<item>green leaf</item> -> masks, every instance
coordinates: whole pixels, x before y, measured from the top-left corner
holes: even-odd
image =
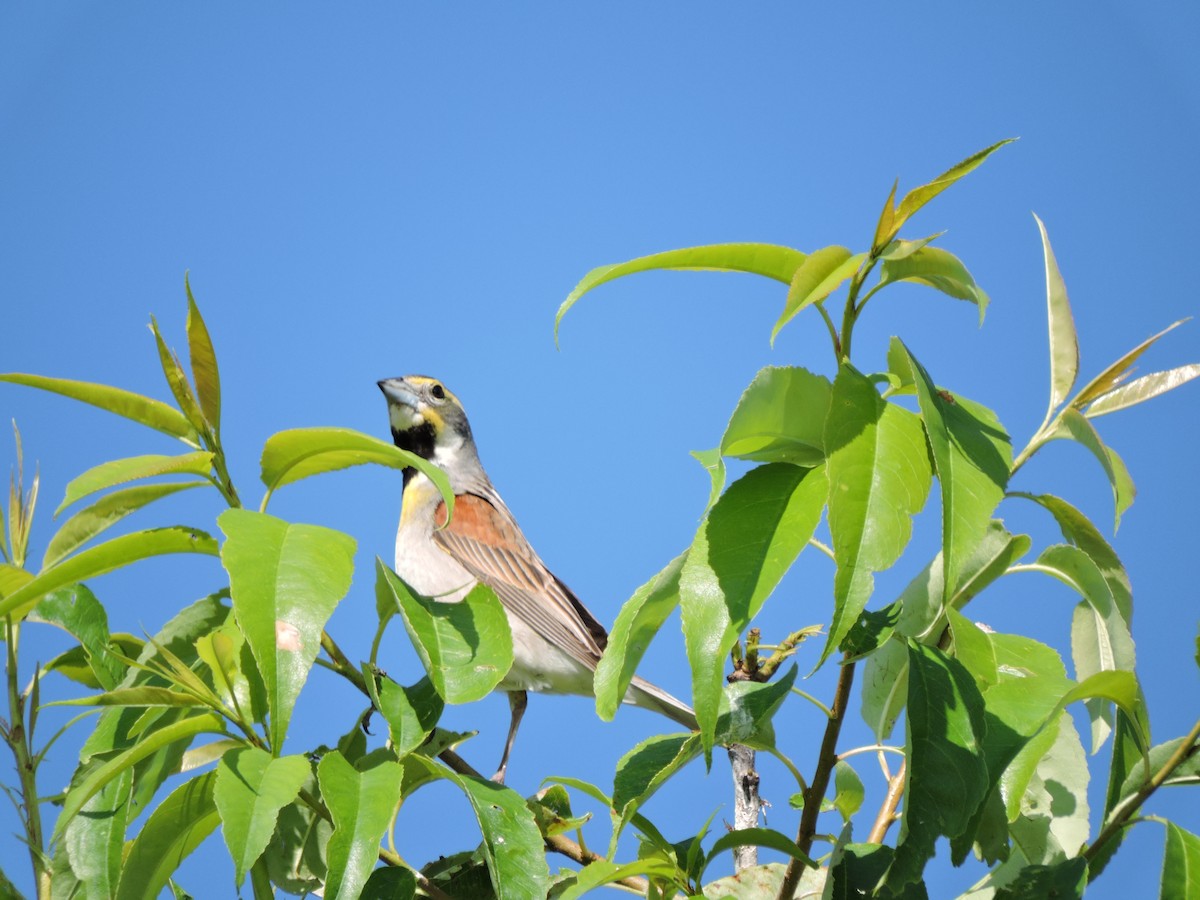
[[[755,827],[728,831],[716,840],[706,855],[701,871],[701,876],[716,856],[725,851],[735,847],[754,846],[769,848],[801,861],[806,867],[817,868],[816,862],[799,850],[794,839],[772,829]]]
[[[1170,759],[1184,743],[1184,738],[1177,738],[1151,748],[1144,761],[1140,760],[1135,764],[1118,790],[1116,802],[1107,811],[1106,824],[1127,805],[1151,778],[1165,767]],[[1200,753],[1193,752],[1163,780],[1160,786],[1200,785]]]
[[[1015,800],[1020,812],[1009,825],[1015,847],[1032,864],[1056,864],[1069,857],[1076,857],[1088,838],[1088,820],[1089,812],[1087,794],[1089,772],[1085,753],[1070,714],[1062,713],[1056,718],[1057,728],[1053,740],[1038,762],[1034,776],[1021,796],[1010,795],[1008,801],[1011,808]]]
[[[1083,410],[1088,404],[1117,387],[1131,374],[1133,365],[1147,349],[1168,333],[1189,319],[1185,318],[1177,321],[1129,351],[1091,380],[1071,401],[1070,405],[1077,409]]]
[[[594,678],[597,714],[603,721],[611,721],[622,702],[637,667],[663,623],[679,603],[679,578],[687,554],[681,554],[648,582],[640,587],[622,607],[609,635],[607,646],[597,666]]]
[[[67,699],[44,704],[48,706],[90,706],[113,707],[172,707],[187,708],[207,705],[204,701],[187,693],[167,688],[142,685],[128,688],[120,688],[97,695]]]
[[[413,900],[416,895],[417,881],[413,871],[396,867],[383,867],[372,872],[364,887],[360,900]]]
[[[428,675],[410,687],[405,687],[383,676],[377,683],[370,671],[364,671],[374,707],[379,710],[388,724],[391,745],[397,756],[401,757],[420,746],[433,731],[443,711],[444,703]]]
[[[1041,220],[1034,215],[1042,238],[1045,261],[1049,331],[1050,367],[1050,397],[1045,422],[1049,423],[1055,411],[1065,401],[1076,379],[1079,361],[1078,341],[1066,289],[1049,241],[1045,227]]]
[[[909,656],[905,642],[895,639],[884,641],[880,648],[867,658],[861,698],[861,714],[864,721],[873,732],[878,742],[883,743],[891,734],[896,721],[906,702],[908,682]]]
[[[761,370],[741,397],[721,440],[721,455],[759,462],[783,462],[812,467],[824,461],[824,424],[829,411],[831,386],[827,379],[799,367],[766,367]]]
[[[611,803],[612,809],[620,818],[614,825],[611,848],[608,856],[612,856],[616,841],[624,827],[641,807],[668,779],[701,754],[702,747],[699,735],[692,733],[654,736],[639,743],[617,762]]]
[[[176,526],[137,532],[118,537],[85,550],[43,571],[35,578],[0,602],[0,617],[9,616],[19,619],[26,615],[42,597],[58,589],[77,582],[90,579],[143,559],[171,553],[201,553],[216,556],[217,543],[203,531]]]
[[[602,859],[591,862],[578,872],[574,881],[560,894],[555,894],[556,900],[577,900],[586,896],[594,889],[617,882],[625,878],[641,876],[669,880],[679,877],[677,867],[662,859],[652,857],[621,864]]]
[[[791,279],[784,309],[772,330],[771,339],[772,346],[780,330],[803,309],[823,301],[856,273],[868,255],[864,253],[852,255],[850,249],[834,245],[813,252],[797,267]]]
[[[194,446],[198,446],[198,435],[182,413],[165,403],[131,392],[106,385],[20,373],[0,374],[0,381],[28,386],[55,393],[92,405],[160,431]]]
[[[327,874],[326,853],[333,826],[300,800],[284,807],[279,814],[278,823],[270,844],[261,859],[265,860],[271,880],[282,890],[299,895],[322,889]],[[318,794],[316,776],[311,774],[304,787],[310,794]]]
[[[440,602],[416,594],[377,557],[376,564],[376,592],[381,604],[389,598],[398,607],[410,638],[436,690],[446,702],[453,704],[472,702],[485,696],[497,686],[512,666],[513,650],[511,633],[505,612],[492,590],[483,584],[477,585],[461,603]]]
[[[931,471],[923,429],[916,415],[882,400],[869,380],[848,365],[842,365],[834,385],[830,413],[825,430],[829,479],[829,526],[838,567],[834,583],[835,608],[829,636],[821,661],[840,645],[866,605],[874,587],[873,573],[888,568],[897,560],[911,537],[911,519],[923,506],[931,485]]]
[[[220,818],[213,799],[213,788],[217,773],[209,772],[184,783],[170,794],[151,815],[129,848],[123,867],[117,900],[155,900],[180,864],[219,824]]]
[[[1168,821],[1160,891],[1161,900],[1175,900],[1200,896],[1200,839],[1194,834]]]
[[[203,433],[208,431],[209,427],[204,415],[200,408],[191,385],[188,380],[178,356],[167,346],[158,328],[155,318],[152,315],[150,327],[155,339],[162,370],[171,391],[184,415],[198,432]]]
[[[373,463],[400,470],[413,467],[428,476],[449,506],[453,506],[453,493],[445,473],[439,468],[421,457],[373,437],[350,429],[329,427],[286,430],[272,435],[264,445],[261,461],[261,478],[270,493],[283,486],[311,476],[363,464]]]
[[[707,756],[711,752],[727,657],[738,635],[754,617],[813,534],[825,502],[827,490],[824,467],[806,469],[776,462],[753,469],[728,488],[701,525],[681,570],[679,583],[682,626],[692,675],[694,702]]]
[[[959,258],[944,249],[931,246],[924,246],[915,249],[903,248],[904,252],[885,257],[881,266],[879,283],[876,289],[892,283],[907,281],[933,288],[950,297],[974,303],[978,307],[981,325],[989,302],[989,297],[976,283],[973,277]]]
[[[1134,500],[1135,490],[1127,469],[1116,453],[1105,445],[1093,425],[1083,414],[1069,407],[1062,412],[1055,430],[1050,435],[1050,439],[1072,439],[1088,449],[1102,465],[1113,491],[1115,507],[1115,528],[1119,526],[1121,517]]]
[[[956,164],[932,181],[913,189],[906,194],[900,203],[894,218],[893,235],[914,214],[936,196],[979,166],[994,152],[1005,145],[1014,142],[1016,139],[1004,139],[970,156]]]
[[[533,797],[527,798],[527,805],[533,813],[538,825],[539,831],[543,836],[550,836],[578,830],[591,819],[591,812],[577,817],[572,813],[569,795],[564,786],[552,785],[537,792]]]
[[[1003,498],[1012,462],[1012,448],[1008,437],[991,411],[949,393],[939,391],[925,369],[904,346],[914,375],[922,417],[932,450],[942,497],[942,536],[945,596],[954,595],[965,561],[985,536],[991,522],[991,515]]]
[[[895,223],[896,206],[895,197],[899,181],[896,178],[886,200],[877,223],[872,242],[872,252],[878,254],[882,253],[883,249],[887,246],[896,233],[898,227]]]
[[[381,839],[400,801],[401,767],[388,759],[373,760],[368,768],[357,770],[337,750],[323,756],[317,770],[323,798],[333,818],[334,830],[328,850],[328,873],[325,895],[331,898],[357,898],[376,863]]]
[[[212,713],[204,713],[183,719],[168,726],[156,729],[128,748],[105,760],[88,773],[80,782],[69,790],[64,798],[63,807],[56,822],[53,841],[56,841],[73,818],[95,794],[107,784],[137,763],[164,747],[177,742],[186,742],[200,733],[223,733],[223,723],[220,717]]]
[[[723,747],[738,742],[755,748],[774,749],[774,735],[771,720],[783,702],[788,696],[797,677],[797,667],[793,664],[783,675],[769,682],[737,681],[725,685],[716,728],[715,743]]]
[[[829,878],[831,882],[828,897],[832,900],[852,900],[875,895],[881,878],[892,863],[895,853],[891,847],[872,844],[847,843],[843,846],[840,856],[836,851],[831,862]],[[923,882],[915,882],[902,887],[897,884],[891,891],[881,894],[893,900],[929,900]]]
[[[221,416],[221,390],[217,360],[211,337],[193,296],[188,278],[185,274],[185,289],[187,294],[188,308],[186,323],[190,362],[198,401],[204,417],[214,433],[219,433]]]
[[[1035,865],[1026,867],[1015,880],[997,890],[994,896],[995,900],[1044,900],[1048,898],[1082,898],[1087,884],[1087,861],[1079,856],[1047,866]]]
[[[107,900],[115,894],[121,873],[122,852],[129,819],[132,771],[126,770],[84,804],[78,816],[67,826],[64,837],[64,848],[69,857],[71,870],[80,883],[77,900]]]
[[[224,754],[217,769],[213,797],[221,819],[224,838],[235,866],[235,884],[240,889],[246,873],[265,850],[275,829],[280,809],[294,801],[310,773],[310,764],[303,755],[274,758],[262,750],[250,746]]]
[[[45,595],[30,614],[29,619],[59,626],[78,640],[86,655],[88,663],[97,681],[104,689],[109,690],[116,686],[125,672],[125,664],[110,652],[110,635],[106,610],[92,592],[81,583]]]
[[[460,775],[416,753],[408,758],[426,768],[431,775],[453,782],[466,794],[480,826],[483,838],[481,849],[491,874],[492,884],[498,900],[521,900],[525,898],[545,896],[549,886],[549,874],[542,838],[533,815],[520,794],[488,780]]]
[[[121,483],[162,475],[183,474],[206,476],[211,472],[213,454],[206,451],[198,451],[177,456],[147,455],[111,461],[98,465],[72,480],[67,486],[64,498],[55,513],[57,515],[81,498]]]
[[[945,232],[941,232],[916,240],[904,240],[898,239],[890,241],[879,255],[881,260],[902,260],[917,252],[945,234]]]
[[[1086,409],[1085,414],[1089,419],[1108,414],[1141,403],[1172,390],[1200,376],[1200,364],[1190,364],[1169,370],[1148,374],[1101,395]]]
[[[907,771],[902,835],[886,877],[888,885],[894,889],[919,881],[926,862],[932,857],[938,836],[954,836],[966,828],[988,791],[988,773],[981,746],[985,734],[984,703],[972,677],[961,663],[935,649],[910,642],[907,710]]]
[[[658,269],[679,270],[711,270],[757,274],[789,285],[796,269],[804,262],[806,255],[800,251],[777,245],[757,243],[725,243],[672,250],[637,258],[626,262],[601,266],[591,270],[575,287],[560,307],[555,317],[555,340],[557,345],[559,328],[564,315],[584,294],[605,283],[626,275]]]
[[[131,513],[158,499],[187,489],[209,485],[209,481],[190,481],[174,483],[157,483],[134,486],[113,492],[101,498],[95,503],[79,511],[66,520],[48,544],[42,563],[44,569],[58,563],[88,541]]]
[[[241,509],[228,509],[219,516],[218,523],[226,537],[221,560],[229,575],[234,614],[249,644],[266,687],[270,717],[270,745],[275,756],[281,752],[294,704],[319,650],[322,631],[338,602],[348,592],[353,571],[354,539],[338,531],[314,525],[292,524],[268,515]]]
[[[834,781],[835,793],[833,804],[841,815],[844,822],[849,822],[862,806],[865,794],[865,789],[863,783],[851,765],[843,760],[838,760],[834,767]]]

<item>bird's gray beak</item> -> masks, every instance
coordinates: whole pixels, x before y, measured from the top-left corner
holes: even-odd
[[[378,386],[390,403],[397,403],[414,410],[418,407],[419,399],[416,394],[412,392],[409,386],[403,378],[391,378],[378,381]]]

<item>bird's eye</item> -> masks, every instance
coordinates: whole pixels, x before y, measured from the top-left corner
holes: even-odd
[[[434,384],[431,389],[431,395],[435,398],[441,400],[445,398],[445,392],[443,388],[440,384]]]

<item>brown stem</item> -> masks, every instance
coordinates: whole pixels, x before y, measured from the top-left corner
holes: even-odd
[[[848,704],[854,677],[855,662],[843,661],[840,670],[834,698],[821,746],[816,770],[809,787],[804,793],[804,803],[796,843],[803,854],[809,855],[816,832],[817,820],[833,768],[837,760],[836,746]],[[794,858],[789,863],[778,896],[779,900],[792,900],[805,864]]]
[[[593,862],[604,861],[605,858],[583,847],[573,840],[563,835],[555,835],[544,838],[546,849],[562,854],[583,865]],[[649,883],[643,878],[633,876],[618,880],[617,883],[645,895],[649,888]]]
[[[888,782],[888,789],[867,840],[869,844],[882,844],[890,825],[896,820],[896,809],[904,790],[906,767],[906,760],[896,774]]]
[[[1090,863],[1105,843],[1121,830],[1144,803],[1166,780],[1177,768],[1193,755],[1200,751],[1200,720],[1198,720],[1181,744],[1166,762],[1121,808],[1082,855]]]
[[[4,737],[12,752],[20,784],[21,814],[39,900],[49,900],[51,883],[44,850],[44,840],[36,780],[37,763],[32,750],[32,736],[26,728],[26,698],[19,689],[17,659],[17,648],[19,640],[19,625],[6,617],[7,664],[6,668],[10,721],[10,725],[4,731]]]

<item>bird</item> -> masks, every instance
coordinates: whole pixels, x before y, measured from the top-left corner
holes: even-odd
[[[396,536],[395,573],[417,593],[445,602],[459,602],[480,582],[493,590],[504,608],[512,634],[514,664],[495,689],[507,693],[512,717],[501,760],[493,781],[503,783],[519,725],[527,707],[527,691],[593,696],[593,675],[609,639],[605,628],[562,580],[553,574],[531,546],[483,468],[462,403],[442,382],[429,376],[411,375],[376,382],[386,398],[393,444],[435,464],[445,472],[454,495],[453,513],[447,525],[446,505],[433,482],[415,467],[404,468],[401,514]],[[646,680],[634,676],[623,702],[659,712],[692,731],[698,728],[692,708]]]

